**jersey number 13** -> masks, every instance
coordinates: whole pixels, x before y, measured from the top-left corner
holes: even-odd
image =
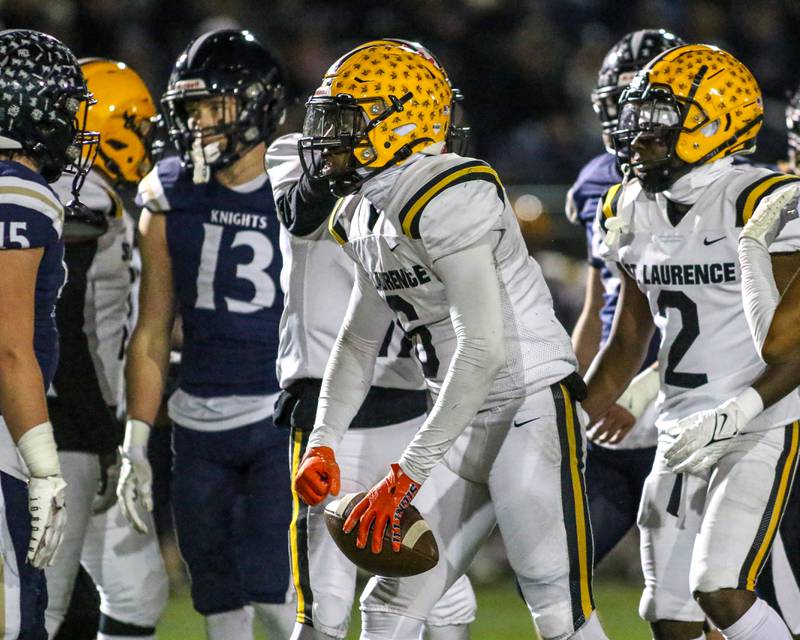
[[[225,296],[224,302],[228,311],[236,313],[253,313],[263,308],[273,306],[276,296],[276,286],[272,279],[266,272],[274,257],[274,249],[269,239],[258,231],[242,230],[236,233],[231,244],[230,249],[243,245],[250,247],[253,253],[252,261],[236,265],[236,277],[250,281],[256,291],[251,301],[241,300]],[[224,228],[216,224],[203,223],[204,235],[196,284],[197,290],[196,308],[215,310],[214,283]]]

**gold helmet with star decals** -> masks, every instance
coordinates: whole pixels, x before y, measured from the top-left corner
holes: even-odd
[[[355,192],[365,179],[402,162],[414,153],[437,143],[445,143],[450,125],[452,97],[450,84],[440,65],[427,56],[403,43],[385,40],[363,44],[347,53],[334,63],[324,76],[321,85],[307,103],[303,134],[299,147],[306,172],[313,179],[328,178],[341,194]]]
[[[755,149],[756,137],[763,123],[763,104],[760,88],[750,70],[732,55],[714,46],[701,44],[679,46],[655,57],[632,81],[620,99],[619,128],[613,133],[617,149],[627,149],[636,136],[641,134],[662,136],[668,149],[668,156],[642,170],[650,173],[651,187],[669,184],[692,168],[732,155],[751,152]],[[636,164],[632,161],[631,165],[641,180]]]

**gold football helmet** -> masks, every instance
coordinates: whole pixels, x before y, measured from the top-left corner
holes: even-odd
[[[140,76],[124,63],[102,58],[89,58],[80,61],[83,74],[89,89],[94,95],[96,102],[88,107],[87,122],[89,127],[100,132],[100,142],[96,164],[114,184],[138,182],[151,168],[151,147],[156,110],[152,96]]]
[[[660,139],[668,152],[656,161],[637,162],[635,152],[631,159],[631,168],[647,191],[661,191],[694,167],[736,154],[751,152],[755,149],[756,137],[763,121],[763,108],[761,92],[755,79],[747,67],[730,54],[714,46],[698,44],[681,46],[660,54],[638,73],[620,99],[619,127],[613,134],[618,154],[625,156],[638,136]]]
[[[402,162],[415,152],[433,144],[446,142],[451,118],[452,91],[449,82],[440,65],[429,55],[425,55],[403,43],[386,41],[361,45],[339,59],[325,74],[321,85],[307,103],[303,134],[299,147],[306,172],[312,178],[331,180],[341,195],[356,191],[365,179]]]

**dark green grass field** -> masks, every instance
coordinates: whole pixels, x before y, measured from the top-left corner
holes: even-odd
[[[472,628],[471,640],[510,640],[535,638],[529,614],[517,594],[512,578],[477,587],[478,617]],[[596,581],[595,590],[598,610],[610,640],[646,640],[650,638],[647,627],[638,617],[637,610],[640,585],[605,579]],[[192,608],[188,593],[173,594],[158,629],[158,640],[201,640],[205,637],[201,618]],[[354,625],[347,639],[358,638],[358,611],[353,616]],[[260,640],[267,638],[262,632],[255,635]]]

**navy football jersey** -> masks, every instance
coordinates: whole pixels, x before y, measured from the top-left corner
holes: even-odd
[[[619,278],[605,262],[595,255],[594,248],[593,225],[598,203],[605,192],[612,186],[621,182],[622,178],[614,156],[608,153],[602,153],[588,162],[580,172],[576,181],[567,193],[566,214],[571,222],[583,227],[586,235],[588,260],[592,267],[600,269],[604,288],[604,303],[600,312],[601,324],[601,344],[605,343],[610,334],[611,326],[619,295]]]
[[[168,250],[171,258],[175,292],[182,321],[184,337],[179,387],[191,395],[205,398],[233,395],[264,395],[279,391],[275,365],[278,347],[279,323],[283,307],[283,294],[278,281],[282,264],[279,248],[279,226],[269,180],[250,193],[233,191],[212,180],[206,184],[195,184],[176,156],[162,160],[140,184],[137,203],[156,213],[165,213]]]
[[[55,305],[66,275],[63,262],[64,248],[62,237],[64,213],[60,201],[44,179],[37,173],[21,164],[10,161],[0,161],[0,249],[26,249],[43,248],[44,252],[38,270],[35,289],[34,348],[45,386],[49,386],[56,369],[58,357],[58,335],[55,318]]]

